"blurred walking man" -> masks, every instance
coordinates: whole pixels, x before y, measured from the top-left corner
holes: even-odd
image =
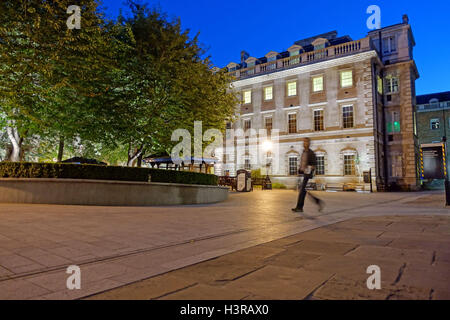
[[[301,158],[299,171],[299,175],[304,177],[300,188],[298,197],[297,206],[291,210],[297,212],[303,212],[304,202],[307,193],[306,188],[308,182],[314,175],[316,164],[316,156],[314,152],[310,148],[310,139],[305,137],[304,142],[304,150]],[[310,193],[308,193],[319,207],[319,213],[323,208],[323,201],[314,196]]]

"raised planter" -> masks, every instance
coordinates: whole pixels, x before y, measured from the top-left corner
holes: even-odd
[[[205,204],[223,201],[228,198],[228,187],[167,183],[114,181],[98,180],[30,178],[0,178],[0,203],[23,203],[46,204],[77,205],[118,206],[148,206],[171,205]]]

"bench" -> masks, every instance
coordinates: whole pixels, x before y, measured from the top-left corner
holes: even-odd
[[[219,183],[217,183],[221,186],[227,186],[231,187],[231,190],[236,190],[237,188],[237,181],[236,177],[224,176],[220,176],[219,179]]]

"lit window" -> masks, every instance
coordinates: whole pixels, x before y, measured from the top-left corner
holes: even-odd
[[[270,135],[271,134],[272,126],[272,117],[266,117],[265,120],[265,128],[267,131],[267,135]]]
[[[440,129],[440,119],[435,118],[437,119],[432,119],[430,120],[430,124],[431,130],[436,130]]]
[[[324,130],[324,125],[323,110],[315,110],[314,113],[314,130],[316,131],[320,131]]]
[[[316,172],[315,170],[316,175],[324,175],[325,173],[325,161],[324,156],[317,156],[316,159]]]
[[[382,79],[378,74],[377,76],[377,87],[378,93],[382,95],[383,93],[383,83]]]
[[[264,90],[264,100],[272,100],[273,96],[273,87],[271,86],[267,87],[265,87]]]
[[[343,106],[343,110],[342,108],[343,114],[343,128],[352,128],[354,124],[353,123],[353,106],[351,105],[347,106]]]
[[[244,91],[243,96],[244,94],[244,104],[249,104],[251,103],[252,93],[251,95],[251,90],[246,90],[248,91]]]
[[[296,81],[292,81],[287,83],[287,93],[288,97],[292,96],[296,96],[297,94],[297,83]]]
[[[387,76],[385,79],[385,93],[387,94],[391,93],[395,93],[399,91],[399,81],[398,77],[392,76]]]
[[[342,71],[340,74],[340,76],[341,88],[352,87],[353,85],[353,73],[350,69],[349,71]]]
[[[317,77],[313,77],[313,92],[318,92],[323,91],[323,76],[319,76]]]
[[[289,175],[297,175],[298,171],[298,164],[297,157],[289,157]]]
[[[288,132],[291,133],[296,133],[297,131],[297,127],[296,114],[294,113],[288,115]]]
[[[355,155],[344,155],[344,175],[355,175]]]

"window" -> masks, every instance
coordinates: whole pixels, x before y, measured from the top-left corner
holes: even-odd
[[[438,130],[440,127],[440,119],[436,118],[437,119],[432,119],[430,120],[430,124],[431,130]]]
[[[317,156],[316,159],[316,175],[324,175],[325,173],[325,161],[324,156]]]
[[[288,132],[291,133],[296,133],[297,131],[297,127],[296,114],[294,113],[288,115]]]
[[[399,89],[399,84],[398,77],[392,76],[387,76],[385,79],[385,92],[386,94],[399,92],[398,91]]]
[[[355,155],[344,155],[344,175],[355,175]]]
[[[300,54],[300,50],[295,50],[297,51],[291,51],[290,53],[290,57],[296,56]]]
[[[380,95],[384,94],[383,93],[383,83],[382,79],[378,74],[377,76],[377,90]]]
[[[255,62],[254,61],[252,62],[247,63],[247,67],[249,68],[250,67],[254,67],[255,66]]]
[[[297,94],[297,83],[296,81],[292,81],[287,83],[287,96],[289,97],[298,95]]]
[[[266,60],[269,62],[274,61],[278,58],[275,56],[271,56],[273,57],[270,57]]]
[[[391,112],[393,113],[388,114],[387,125],[387,132],[389,133],[393,133],[393,132],[397,133],[401,131],[400,120],[400,113],[396,111]]]
[[[341,88],[353,87],[353,74],[352,70],[348,70],[350,71],[342,71],[340,74],[340,80]]]
[[[271,86],[269,86],[264,88],[264,99],[265,101],[270,100],[274,99],[273,98],[273,87]]]
[[[314,110],[314,130],[317,131],[323,131],[324,129],[324,125],[323,110]]]
[[[247,90],[246,92],[245,90],[243,94],[244,98],[244,104],[250,104],[252,99],[251,99],[252,97],[251,90]]]
[[[319,44],[314,46],[314,50],[318,50],[326,48],[325,47],[325,43],[321,43],[323,44]]]
[[[389,37],[383,39],[383,51],[384,53],[388,53],[395,52],[396,50],[396,44],[394,35]]]
[[[265,128],[267,131],[267,135],[270,135],[271,134],[272,126],[272,117],[266,117],[265,120]]]
[[[249,119],[245,119],[244,122],[244,129],[245,131],[251,129],[251,120]]]
[[[354,124],[353,123],[353,105],[349,105],[347,106],[343,106],[342,113],[343,111],[343,128],[352,128]]]
[[[250,159],[246,158],[245,161],[244,165],[244,169],[250,171],[251,169]]]
[[[297,175],[298,171],[297,157],[296,156],[294,157],[289,157],[289,175]]]
[[[318,77],[313,77],[312,82],[313,80],[313,92],[318,92],[323,91],[323,76],[316,76]]]

